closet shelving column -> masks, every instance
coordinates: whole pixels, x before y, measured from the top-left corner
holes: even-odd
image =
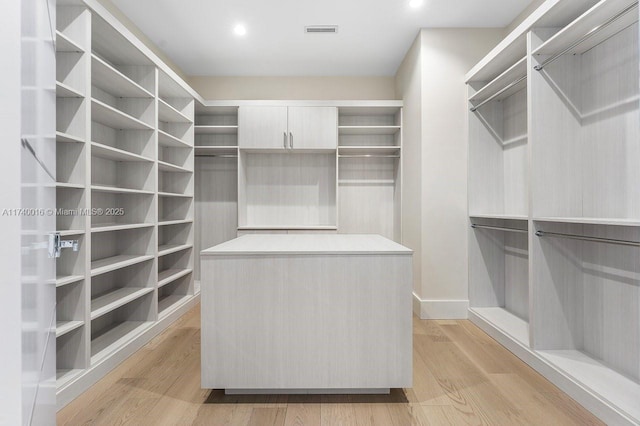
[[[194,99],[178,84],[161,70],[158,70],[158,124],[159,137],[158,144],[158,210],[159,214],[158,231],[158,311],[160,317],[166,316],[171,311],[189,300],[194,294],[193,276],[194,260],[194,120]]]
[[[379,234],[399,242],[401,238],[401,195],[402,111],[401,107],[364,106],[360,107],[339,107],[338,112],[338,229],[340,233],[368,233]]]
[[[236,237],[238,223],[238,106],[233,105],[215,106],[207,106],[197,103],[195,121],[195,206],[196,230],[195,241],[196,253]],[[196,255],[195,264],[196,269],[195,276],[196,282],[199,282],[200,258]]]
[[[614,423],[640,423],[640,260],[640,147],[638,3],[632,0],[604,0],[595,5],[567,26],[555,32],[537,31],[532,35],[531,74],[532,109],[531,114],[533,215],[532,276],[534,316],[532,325],[534,349],[545,361],[591,393],[597,401],[593,406],[606,421]],[[600,407],[613,408],[616,416]]]
[[[156,220],[157,215],[155,202],[156,182],[155,118],[156,112],[155,92],[156,78],[154,64],[98,15],[92,14],[90,183],[91,231],[90,239],[91,249],[90,311],[91,331],[91,365],[97,364],[148,328],[156,318],[155,289],[156,276],[155,263]]]
[[[56,126],[57,179],[56,188],[57,207],[65,211],[58,214],[56,220],[57,231],[66,239],[78,240],[78,251],[64,250],[56,263],[57,272],[56,287],[56,339],[57,387],[61,388],[88,366],[88,341],[89,331],[86,301],[88,286],[87,217],[78,213],[87,207],[88,152],[87,141],[89,131],[87,123],[89,104],[87,97],[89,92],[90,24],[90,13],[80,2],[60,1],[56,11],[56,91],[57,103]]]
[[[468,79],[469,91],[469,211],[471,224],[469,250],[469,290],[471,315],[506,334],[520,344],[528,347],[530,343],[529,322],[528,222],[529,199],[528,178],[527,82],[527,65],[526,50],[516,48],[509,58],[501,58],[500,64],[490,64]]]

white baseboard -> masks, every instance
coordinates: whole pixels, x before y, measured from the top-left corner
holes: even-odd
[[[439,319],[443,320],[452,319],[468,319],[469,300],[434,300],[422,299],[415,293],[413,293],[413,312],[421,319]]]

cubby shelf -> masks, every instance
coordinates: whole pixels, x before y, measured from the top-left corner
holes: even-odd
[[[85,50],[79,45],[68,37],[63,33],[58,30],[56,32],[56,52],[84,52]]]
[[[339,145],[338,148],[338,154],[343,155],[398,155],[401,149],[401,146],[359,146]]]
[[[91,232],[93,233],[108,232],[125,230],[134,229],[146,228],[156,226],[152,223],[106,223],[102,224],[92,225]]]
[[[92,277],[120,269],[153,259],[155,257],[151,255],[117,255],[112,257],[91,261],[91,275]]]
[[[179,138],[165,131],[158,129],[158,142],[160,146],[167,147],[187,148],[191,148],[193,146]]]
[[[95,156],[115,161],[144,162],[153,162],[153,159],[124,150],[95,142],[91,142],[92,155]]]
[[[162,172],[166,172],[187,173],[193,173],[193,170],[187,169],[188,168],[178,166],[164,161],[158,161],[158,170]]]
[[[153,130],[153,127],[146,123],[96,99],[91,99],[91,107],[92,120],[114,129],[123,130]]]
[[[187,302],[190,296],[187,295],[171,295],[160,299],[158,303],[158,307],[159,315],[162,316],[166,315],[172,308]]]
[[[189,244],[167,244],[158,246],[158,257],[166,256],[167,255],[189,249],[191,249],[193,246]]]
[[[58,142],[71,143],[84,143],[84,139],[81,138],[73,135],[58,131],[56,133],[56,141]]]
[[[176,198],[193,198],[193,194],[185,194],[169,192],[158,192],[159,197]]]
[[[469,216],[470,218],[491,219],[517,220],[526,221],[528,220],[528,216],[524,215],[519,215],[499,214],[470,214]]]
[[[92,185],[91,190],[95,192],[115,193],[120,194],[131,194],[150,195],[154,195],[154,191],[136,189],[115,187],[111,186],[96,185]]]
[[[61,182],[56,182],[54,186],[58,188],[77,189],[84,189],[86,185],[82,184],[80,184]]]
[[[180,220],[172,220],[162,221],[158,222],[158,226],[167,226],[183,224],[193,223],[193,219],[182,219]]]
[[[238,125],[195,125],[195,134],[212,134],[229,135],[238,134]]]
[[[61,98],[84,98],[84,96],[81,92],[74,88],[68,85],[58,81],[56,83],[56,97]]]
[[[68,230],[62,230],[56,231],[62,236],[69,236],[80,235],[85,233],[85,231],[81,229],[70,229]]]
[[[150,287],[139,288],[133,287],[123,287],[91,300],[91,320],[98,318],[139,298],[154,291],[154,289]]]
[[[171,283],[178,279],[183,277],[193,272],[193,270],[188,268],[183,269],[169,269],[158,272],[158,287],[162,287]]]
[[[137,336],[147,330],[152,326],[153,322],[149,321],[123,321],[112,327],[107,331],[91,340],[91,364],[96,364],[113,352],[123,347]]]
[[[340,135],[391,135],[395,134],[401,130],[401,126],[397,125],[383,125],[377,126],[373,125],[353,126],[341,125],[337,128]]]
[[[84,321],[56,321],[56,337],[60,337],[72,331],[84,326]]]
[[[97,87],[114,96],[130,98],[154,98],[153,94],[135,82],[102,59],[93,54],[91,58],[92,74],[92,84]]]
[[[533,217],[533,220],[539,222],[549,222],[564,223],[583,224],[600,225],[623,226],[640,226],[640,221],[633,219],[619,219],[599,218],[565,217]]]
[[[85,279],[84,275],[69,275],[67,276],[61,276],[56,278],[56,287],[60,287],[75,283],[81,281]]]
[[[159,121],[170,123],[192,123],[193,121],[188,117],[168,103],[162,99],[158,98],[158,117]]]
[[[583,37],[591,33],[589,37],[572,49],[565,52],[567,54],[580,54],[585,52],[638,21],[638,0],[602,0],[566,27],[531,52],[534,56],[558,54],[566,50]],[[629,11],[605,28],[593,31],[624,10]]]
[[[238,156],[238,146],[195,146],[195,152],[196,156]]]

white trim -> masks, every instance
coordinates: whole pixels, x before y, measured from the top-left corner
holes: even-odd
[[[413,311],[421,319],[440,319],[444,320],[449,319],[467,319],[468,317],[469,301],[465,299],[457,300],[437,300],[421,299],[414,291],[413,296]]]
[[[124,345],[115,352],[85,370],[75,378],[57,390],[57,409],[60,410],[105,376],[109,372],[117,367],[156,336],[162,332],[193,307],[200,301],[200,294],[197,294],[177,307],[169,314],[161,318],[132,339],[130,342]]]

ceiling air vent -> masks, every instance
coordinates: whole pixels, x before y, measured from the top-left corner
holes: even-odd
[[[325,33],[330,34],[337,33],[338,31],[338,26],[334,25],[316,25],[312,26],[306,26],[305,29],[305,33]]]

